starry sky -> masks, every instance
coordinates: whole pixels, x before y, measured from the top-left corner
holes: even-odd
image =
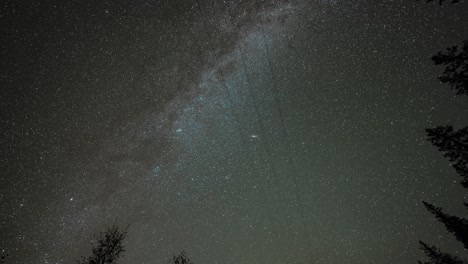
[[[93,235],[117,222],[121,226],[131,224],[126,242],[127,252],[120,263],[165,263],[172,254],[185,250],[194,263],[380,263],[412,263],[423,258],[417,243],[420,239],[453,253],[463,249],[424,208],[420,200],[426,200],[454,214],[464,214],[462,203],[464,194],[455,171],[425,138],[424,128],[448,124],[458,127],[468,123],[467,98],[457,96],[435,78],[444,70],[431,64],[430,56],[447,47],[460,44],[468,35],[468,3],[442,6],[409,0],[356,1],[334,0],[276,0],[238,1],[231,0],[35,1],[3,1],[0,8],[0,86],[0,249],[10,254],[9,263],[71,263],[90,252]]]

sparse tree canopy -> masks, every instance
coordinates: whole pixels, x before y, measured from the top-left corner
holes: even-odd
[[[461,183],[464,188],[468,188],[468,127],[463,128],[455,131],[452,126],[440,126],[435,128],[426,129],[428,140],[442,152],[444,157],[448,158],[453,163],[452,165],[458,174],[463,177]],[[464,218],[450,215],[443,212],[441,208],[433,205],[423,200],[423,203],[428,211],[434,215],[438,221],[444,224],[448,232],[455,236],[456,239],[463,244],[465,249],[468,250],[468,220]],[[465,263],[458,258],[449,254],[441,252],[439,249],[433,246],[429,246],[420,240],[420,247],[426,254],[429,258],[431,262],[418,262],[421,264],[460,264]],[[468,208],[468,203],[463,204]]]
[[[461,183],[464,188],[468,188],[468,127],[463,128],[456,131],[454,129],[452,126],[439,126],[435,128],[426,129],[428,139],[432,144],[438,148],[438,150],[444,153],[443,156],[449,159],[453,163],[452,165],[456,170],[459,175],[463,177]]]
[[[439,249],[433,246],[429,246],[429,245],[421,241],[419,241],[420,247],[420,249],[424,251],[429,258],[431,260],[428,262],[424,262],[418,261],[419,264],[463,264],[463,261],[462,261],[458,258],[449,254],[441,252],[440,251]]]
[[[463,177],[461,183],[464,188],[468,188],[468,127],[455,131],[452,126],[439,127],[427,129],[428,140],[442,152],[444,153],[443,156],[449,159],[459,175]],[[434,215],[438,221],[444,224],[448,232],[455,236],[456,239],[463,244],[465,249],[468,250],[468,220],[464,218],[450,215],[443,212],[441,208],[433,205],[423,200],[423,203],[428,211]],[[426,254],[429,258],[431,262],[418,262],[421,264],[462,264],[463,262],[458,258],[446,253],[441,252],[439,249],[433,246],[429,246],[420,240],[420,247]],[[463,204],[468,208],[468,203]]]
[[[127,230],[129,226],[127,226],[124,230],[120,230],[116,224],[115,224],[105,232],[101,232],[99,237],[94,236],[97,240],[97,245],[92,248],[92,256],[86,257],[83,256],[81,261],[76,262],[79,264],[115,264],[120,257],[122,257],[125,250],[123,243],[123,241],[127,234]]]
[[[442,76],[438,77],[442,83],[447,83],[453,89],[457,91],[457,94],[463,95],[468,95],[468,41],[464,41],[463,47],[455,46],[447,48],[446,52],[440,52],[433,56],[432,59],[436,65],[444,65],[445,69]]]
[[[441,126],[426,129],[428,139],[439,151],[443,152],[443,156],[449,159],[456,171],[464,179],[460,182],[464,188],[468,188],[468,127],[463,128],[458,130],[454,130],[453,126]],[[439,52],[431,58],[436,65],[444,65],[445,69],[442,75],[437,78],[443,83],[447,83],[451,89],[456,90],[456,95],[468,95],[468,41],[464,41],[462,47],[456,46],[447,48],[446,52]],[[462,217],[454,216],[444,213],[440,207],[437,207],[423,200],[423,203],[427,210],[435,216],[438,221],[444,224],[448,232],[455,236],[456,240],[462,243],[465,249],[468,250],[468,220]],[[462,264],[465,262],[455,256],[441,252],[438,248],[419,241],[420,247],[426,254],[430,261],[424,262],[418,261],[419,264]],[[443,4],[445,0],[439,0],[439,4]],[[458,0],[452,0],[451,3],[458,3]],[[431,2],[434,0],[425,0],[425,2]],[[465,207],[468,207],[468,203],[464,203]]]
[[[423,202],[427,210],[432,213],[436,217],[438,221],[442,222],[446,227],[447,231],[455,236],[457,240],[463,243],[465,249],[468,249],[468,220],[462,217],[452,216],[442,212],[442,208],[436,207],[424,201]]]
[[[186,255],[185,251],[182,251],[178,256],[174,255],[173,256],[168,262],[170,264],[193,264],[193,263]]]

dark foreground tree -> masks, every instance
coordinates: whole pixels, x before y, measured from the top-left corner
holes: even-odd
[[[450,125],[445,127],[438,127],[426,130],[428,135],[428,140],[441,151],[444,152],[443,156],[449,159],[458,174],[463,177],[461,184],[464,188],[468,188],[468,127],[455,131]],[[456,239],[463,244],[465,250],[468,250],[468,220],[462,217],[454,216],[444,213],[440,207],[436,207],[428,202],[422,201],[427,210],[433,214],[439,222],[444,224],[448,232],[455,236]],[[420,247],[426,254],[429,258],[431,262],[418,262],[426,264],[441,264],[464,263],[460,259],[449,254],[441,252],[438,248],[426,244],[420,240]],[[468,208],[468,203],[463,204]]]
[[[127,234],[128,226],[124,229],[120,230],[118,226],[115,224],[104,232],[100,232],[99,237],[95,236],[97,243],[92,249],[92,255],[88,257],[82,256],[81,261],[77,261],[78,264],[113,264],[117,263],[117,260],[123,256],[125,249],[123,242]]]
[[[443,156],[449,159],[458,174],[463,177],[461,184],[464,188],[468,188],[468,127],[463,128],[455,131],[452,126],[439,127],[427,129],[428,140],[442,152],[444,153]],[[468,220],[464,218],[450,215],[443,212],[441,208],[435,206],[423,200],[423,203],[427,210],[433,214],[439,222],[444,224],[448,232],[455,236],[458,241],[462,243],[465,249],[468,250]],[[429,258],[431,262],[418,262],[426,264],[455,264],[464,263],[459,258],[442,252],[437,248],[420,241],[420,247],[426,254]],[[467,203],[463,204],[468,207]]]
[[[464,41],[462,46],[455,46],[447,48],[446,52],[440,52],[431,58],[436,65],[444,65],[445,69],[442,76],[438,77],[442,83],[446,83],[453,89],[457,91],[457,94],[463,94],[468,95],[468,41]]]
[[[442,152],[444,157],[448,158],[451,162],[457,173],[462,177],[461,184],[464,188],[468,188],[468,127],[463,128],[455,131],[452,126],[448,126],[442,127],[440,126],[435,128],[426,129],[428,140]],[[441,208],[435,206],[423,200],[423,203],[427,210],[433,214],[439,222],[444,224],[448,232],[455,236],[456,239],[463,244],[465,250],[468,250],[468,220],[462,217],[454,216],[444,213]],[[420,240],[420,247],[426,254],[430,260],[429,262],[418,262],[425,264],[454,264],[465,263],[458,258],[449,254],[441,252],[438,248],[428,245]],[[468,208],[468,203],[463,204]]]
[[[420,247],[420,249],[424,251],[431,261],[425,262],[418,261],[419,264],[462,264],[465,263],[458,258],[449,254],[440,252],[441,251],[437,248],[433,246],[429,246],[429,245],[421,241],[419,241]]]
[[[173,264],[193,264],[193,263],[186,255],[185,251],[182,251],[178,256],[174,255],[173,256],[171,259],[169,259],[168,263]]]
[[[442,212],[442,208],[436,207],[428,203],[423,201],[424,204],[427,210],[432,213],[436,217],[438,221],[442,222],[445,226],[448,232],[455,236],[455,237],[459,242],[463,243],[465,249],[468,249],[468,222],[465,218],[454,216],[452,216]]]
[[[427,210],[435,216],[438,221],[444,224],[448,232],[455,236],[458,241],[462,243],[465,249],[468,250],[468,220],[462,217],[454,216],[444,213],[440,207],[436,207],[428,202],[422,201]],[[465,263],[458,258],[449,254],[441,252],[438,248],[429,245],[419,240],[420,247],[426,254],[430,260],[429,262],[418,262],[425,264],[456,264]],[[460,163],[464,164],[468,161],[466,158],[466,148],[468,144],[465,143],[463,148],[457,148],[457,144],[449,144],[445,145],[446,149],[444,151],[451,153],[457,154],[458,160]],[[464,179],[461,184],[467,189],[466,179]],[[444,156],[451,158],[447,153]],[[464,203],[467,208],[468,205]],[[456,167],[456,164],[452,166]],[[458,168],[456,172],[459,172]],[[433,144],[437,146],[434,142]]]
[[[463,128],[458,130],[454,130],[453,126],[439,126],[435,128],[426,129],[429,141],[440,151],[444,153],[443,156],[449,159],[458,174],[463,178],[461,183],[464,188],[468,188],[468,127]]]
[[[462,128],[456,131],[451,125],[446,126],[441,126],[426,129],[428,140],[443,153],[444,157],[448,158],[458,174],[462,177],[461,184],[463,187],[468,189],[468,127]],[[446,52],[440,52],[431,58],[435,64],[445,66],[443,74],[438,78],[443,83],[447,83],[451,89],[456,90],[457,95],[468,95],[468,41],[464,41],[463,47],[455,46],[447,48]],[[468,220],[462,217],[454,216],[444,213],[442,209],[423,200],[423,203],[427,210],[435,216],[438,221],[444,224],[448,232],[453,235],[456,239],[463,244],[465,250],[468,250]],[[422,264],[459,264],[466,263],[459,258],[446,253],[441,252],[438,248],[419,241],[420,247],[425,253],[430,260],[426,262],[417,261]],[[439,0],[439,4],[443,4],[444,0]],[[452,0],[452,4],[460,1]],[[464,203],[465,207],[468,207],[468,203]],[[427,3],[433,0],[426,0]]]

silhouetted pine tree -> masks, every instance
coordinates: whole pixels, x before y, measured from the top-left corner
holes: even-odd
[[[468,128],[464,128],[454,132],[452,126],[447,126],[445,127],[438,127],[431,129],[427,129],[428,136],[428,140],[441,151],[444,152],[444,156],[450,159],[454,164],[452,165],[460,176],[463,176],[461,183],[464,188],[468,188],[467,166],[468,162]],[[454,235],[457,240],[463,243],[465,249],[468,250],[468,220],[464,218],[450,215],[443,212],[441,208],[435,206],[423,200],[423,203],[428,211],[434,215],[438,221],[444,224],[448,232]],[[463,263],[461,260],[448,254],[440,252],[440,250],[435,247],[429,246],[420,240],[420,248],[424,250],[426,254],[430,259],[430,262],[420,262],[418,263],[431,264],[440,264]],[[464,203],[466,207],[468,207],[468,203]]]
[[[464,188],[468,188],[468,127],[463,128],[456,131],[455,132],[452,126],[439,126],[435,128],[426,129],[428,139],[433,145],[437,147],[439,151],[444,152],[444,157],[449,158],[450,161],[453,162],[452,166],[454,167],[459,175],[463,177],[461,183]]]
[[[443,156],[449,159],[459,175],[463,177],[461,183],[464,188],[468,188],[468,127],[463,128],[455,131],[452,126],[448,126],[442,127],[440,126],[435,128],[427,129],[428,140],[442,152],[444,152]],[[457,240],[463,243],[465,249],[468,250],[468,220],[464,218],[450,215],[443,212],[441,208],[435,206],[423,200],[423,203],[428,211],[432,213],[436,217],[438,221],[444,224],[449,233],[453,234]],[[429,246],[420,240],[420,248],[425,251],[431,262],[418,262],[426,264],[441,264],[464,263],[459,259],[449,254],[443,253],[434,246]],[[463,204],[468,208],[468,203]]]
[[[444,153],[443,156],[449,159],[458,174],[462,177],[461,184],[464,188],[468,188],[468,127],[456,130],[451,126],[441,126],[426,129],[428,140],[440,151]],[[456,90],[456,95],[468,95],[468,41],[464,41],[463,47],[455,46],[447,48],[446,52],[440,52],[431,58],[435,65],[441,65],[445,66],[444,72],[438,79],[443,83],[447,83],[451,89]],[[433,214],[439,222],[444,224],[448,232],[455,236],[455,238],[463,244],[465,249],[468,250],[468,220],[462,217],[452,216],[443,212],[441,208],[435,206],[423,200],[423,203],[427,210]],[[425,262],[417,261],[421,264],[460,264],[465,263],[459,258],[446,253],[441,252],[438,248],[419,241],[420,247],[426,254],[431,261]],[[443,4],[445,0],[439,0],[439,4]],[[452,0],[452,3],[458,3],[458,0]],[[426,2],[431,2],[434,0],[425,0]],[[463,204],[468,208],[468,203]]]
[[[463,45],[462,47],[456,46],[451,47],[447,49],[445,53],[441,52],[432,57],[432,59],[436,65],[444,65],[445,69],[442,76],[438,77],[442,83],[447,83],[452,89],[457,90],[457,94],[463,94],[468,95],[468,41],[464,41]]]
[[[468,222],[465,218],[454,216],[449,215],[442,212],[442,208],[436,207],[424,201],[423,202],[428,211],[435,215],[438,221],[442,222],[446,227],[447,231],[455,236],[457,240],[463,243],[465,249],[468,249]]]
[[[420,247],[420,249],[424,251],[429,258],[431,260],[428,262],[424,262],[418,261],[419,264],[463,264],[463,261],[456,257],[446,253],[442,253],[439,249],[433,246],[429,246],[429,245],[421,241],[419,241]]]
[[[79,264],[115,264],[125,251],[125,248],[123,244],[123,241],[127,234],[127,230],[129,226],[121,231],[115,223],[114,225],[104,232],[100,232],[100,237],[95,237],[97,240],[97,245],[92,248],[92,256],[86,257],[82,256],[82,260],[76,262]]]
[[[168,263],[177,264],[193,264],[193,263],[186,255],[185,251],[182,251],[178,256],[172,255],[174,256],[170,259],[169,259]]]

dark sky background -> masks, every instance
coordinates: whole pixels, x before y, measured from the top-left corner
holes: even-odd
[[[444,69],[432,65],[431,56],[449,46],[461,44],[468,35],[468,3],[442,6],[409,0],[219,1],[193,0],[67,1],[3,1],[0,7],[0,249],[10,253],[9,263],[69,263],[90,252],[92,236],[116,222],[121,225],[131,224],[126,242],[127,253],[120,263],[165,263],[171,254],[185,250],[194,263],[380,263],[412,263],[423,258],[417,243],[419,238],[453,253],[463,249],[424,208],[421,199],[429,201],[453,214],[463,215],[463,190],[458,184],[459,178],[449,164],[425,138],[424,128],[447,124],[459,126],[468,124],[468,102],[435,79]]]

